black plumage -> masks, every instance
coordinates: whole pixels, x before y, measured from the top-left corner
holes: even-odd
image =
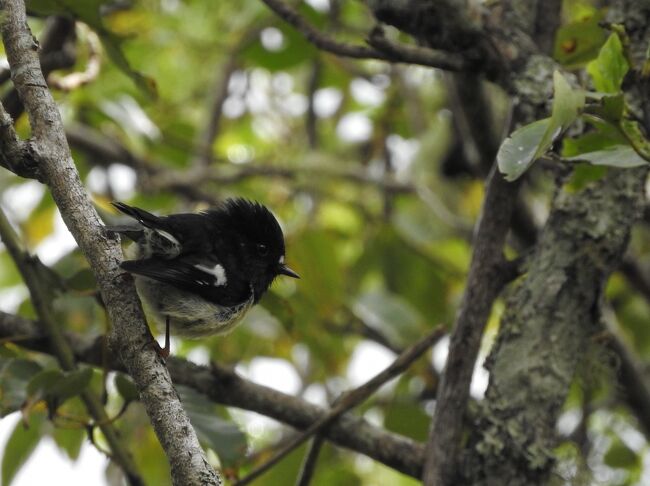
[[[122,234],[135,242],[133,258],[122,262],[121,267],[135,276],[139,293],[158,319],[171,325],[178,335],[197,337],[225,332],[233,328],[251,306],[257,303],[277,275],[299,276],[284,264],[285,247],[283,234],[277,220],[267,208],[259,203],[239,198],[226,200],[222,205],[199,213],[186,213],[158,216],[120,202],[113,203],[118,210],[136,220],[138,224],[107,227],[112,231]]]

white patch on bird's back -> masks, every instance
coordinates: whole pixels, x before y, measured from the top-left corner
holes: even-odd
[[[278,263],[280,264],[284,264],[285,260],[285,256],[283,255],[281,256],[280,257]]]
[[[212,268],[199,264],[195,264],[195,268],[214,276],[216,280],[213,286],[222,286],[227,284],[227,278],[225,270],[223,266],[219,264],[217,264]]]

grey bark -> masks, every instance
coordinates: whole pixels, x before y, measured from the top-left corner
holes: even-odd
[[[2,10],[2,36],[11,69],[12,79],[28,115],[32,132],[31,149],[38,162],[38,172],[47,184],[67,226],[91,265],[114,328],[111,334],[112,349],[119,354],[137,386],[142,401],[170,463],[173,482],[177,485],[197,485],[220,484],[220,479],[208,462],[195,433],[172,385],[168,371],[149,344],[151,339],[132,280],[118,266],[121,259],[121,251],[118,240],[108,236],[80,180],[69,150],[60,115],[42,74],[38,54],[38,46],[27,25],[24,2],[18,0],[5,0],[0,3]],[[6,138],[0,141],[11,145],[10,139]]]
[[[298,429],[305,429],[321,419],[328,410],[304,400],[246,380],[231,370],[215,364],[210,367],[197,365],[177,357],[169,357],[168,368],[174,383],[190,387],[204,394],[216,403],[256,412],[274,419]],[[410,476],[420,477],[424,458],[424,445],[411,439],[371,425],[365,420],[346,412],[321,433],[333,443],[369,457]],[[19,344],[25,348],[48,353],[52,353],[49,341],[42,333],[37,323],[25,318],[5,313],[0,311],[0,339],[20,338]],[[125,370],[118,356],[105,356],[102,338],[91,339],[72,333],[67,333],[67,340],[74,353],[76,360],[118,371]]]
[[[640,214],[646,170],[613,171],[595,187],[576,195],[559,194],[527,275],[509,302],[499,339],[489,362],[492,377],[483,412],[462,455],[463,463],[459,465],[463,412],[467,403],[469,382],[485,320],[498,293],[492,290],[494,275],[489,272],[490,263],[500,258],[503,235],[486,229],[485,218],[512,207],[490,201],[493,179],[488,185],[466,290],[452,338],[449,357],[439,390],[427,452],[424,482],[431,485],[478,484],[511,485],[544,483],[549,476],[553,463],[551,449],[555,443],[554,426],[580,356],[598,326],[600,293],[611,271],[620,264],[631,226]],[[554,29],[559,23],[559,2],[511,0],[493,5],[482,25],[483,32],[471,34],[478,43],[487,36],[497,55],[496,68],[483,70],[485,75],[495,80],[514,97],[514,126],[546,116],[542,108],[551,97],[550,80],[556,65],[546,54],[551,48]],[[469,2],[446,0],[433,3],[414,0],[405,0],[398,2],[370,1],[380,18],[413,35],[421,43],[438,49],[455,36],[453,32],[439,33],[440,29],[455,30],[457,34],[474,30]],[[632,28],[631,37],[648,25],[647,3],[627,0],[616,4],[628,10],[619,18],[627,20],[626,28]],[[429,16],[436,11],[449,11],[454,13],[430,21]],[[641,119],[650,119],[646,110],[641,109]],[[486,57],[492,50],[483,48]],[[512,190],[505,185],[503,193]]]
[[[531,259],[528,273],[508,300],[497,342],[486,364],[492,375],[480,417],[474,427],[469,447],[465,451],[463,483],[478,485],[521,485],[544,484],[553,467],[553,448],[556,444],[555,425],[578,364],[590,345],[590,338],[602,331],[599,312],[602,292],[608,276],[619,265],[628,241],[631,226],[640,216],[645,199],[643,189],[647,168],[633,170],[613,170],[599,183],[576,195],[561,192],[555,201],[554,208]]]
[[[551,214],[542,232],[529,264],[528,273],[509,298],[497,341],[486,364],[491,373],[487,394],[464,453],[461,483],[482,485],[523,485],[548,484],[554,465],[553,449],[557,444],[555,425],[577,367],[589,347],[594,345],[591,338],[602,330],[600,314],[603,289],[611,272],[621,265],[632,226],[641,218],[646,201],[644,188],[648,170],[640,168],[632,170],[610,170],[604,178],[581,192],[573,195],[560,190],[553,203]],[[650,1],[612,1],[610,19],[625,23],[626,31],[632,40],[631,52],[638,62],[643,59],[642,53],[650,39]],[[628,89],[628,101],[637,111],[641,120],[649,120],[647,81],[637,80]],[[623,379],[634,372],[633,367],[623,359]],[[639,392],[631,396],[632,406],[645,398]]]

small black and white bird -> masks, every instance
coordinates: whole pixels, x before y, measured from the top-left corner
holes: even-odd
[[[133,274],[140,297],[160,324],[165,323],[165,347],[155,346],[162,358],[169,355],[169,332],[170,324],[176,335],[187,337],[201,337],[214,334],[223,334],[233,329],[252,306],[257,303],[278,275],[300,277],[285,264],[285,247],[283,234],[277,220],[264,205],[241,198],[227,200],[219,206],[199,213],[186,213],[158,216],[120,202],[112,203],[118,210],[136,220],[133,225],[106,227],[110,231],[121,234],[135,242],[124,254],[130,259],[122,262],[121,268]]]

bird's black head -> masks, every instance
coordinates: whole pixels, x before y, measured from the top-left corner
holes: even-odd
[[[221,232],[225,233],[228,244],[232,245],[231,250],[238,260],[236,263],[237,269],[254,287],[256,301],[266,291],[276,276],[283,275],[299,278],[297,274],[284,264],[285,248],[283,233],[277,220],[267,208],[259,203],[240,198],[226,200],[218,209],[209,212],[216,227]]]

